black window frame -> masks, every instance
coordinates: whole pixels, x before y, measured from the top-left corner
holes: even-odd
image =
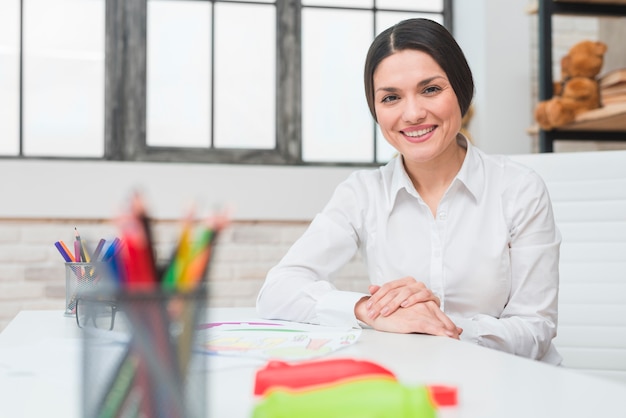
[[[147,12],[149,0],[105,0],[105,75],[104,156],[95,160],[208,163],[235,164],[342,166],[377,166],[376,157],[370,163],[330,162],[304,162],[301,157],[301,80],[301,17],[303,8],[312,8],[402,12],[406,10],[398,10],[377,8],[374,0],[374,8],[362,8],[302,5],[300,0],[279,0],[264,4],[276,7],[276,147],[272,149],[206,148],[147,146],[146,139]],[[444,25],[452,32],[452,0],[443,0],[443,15]],[[18,158],[33,158],[24,156],[22,148],[23,115],[20,109],[20,142]],[[45,157],[49,159],[89,159],[93,158]],[[22,66],[22,47],[20,38],[20,69]],[[221,0],[194,0],[209,2],[213,5]],[[228,1],[228,3],[253,3],[244,1]],[[23,11],[23,0],[21,0],[21,16]],[[20,99],[22,94],[20,74]]]

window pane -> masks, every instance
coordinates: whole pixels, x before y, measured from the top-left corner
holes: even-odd
[[[318,6],[345,7],[373,8],[373,0],[303,0],[301,5]]]
[[[302,95],[302,132],[303,138],[302,151],[304,161],[328,161],[373,162],[373,146],[374,125],[365,100],[363,81],[363,67],[368,47],[372,40],[373,26],[372,12],[313,9],[302,9]]]
[[[407,10],[420,11],[443,12],[443,0],[377,0],[377,8],[382,9],[394,9]]]
[[[272,5],[259,5],[216,3],[215,8],[215,54],[214,143],[216,147],[229,148],[243,148],[274,149],[276,142],[275,126],[276,122],[276,8]]]
[[[147,145],[152,146],[210,147],[211,133],[211,2],[152,0],[148,3],[147,32],[147,116],[146,127]]]
[[[102,157],[104,150],[104,42],[105,2],[101,0],[24,0],[24,35],[23,128],[24,154],[31,156],[75,156]]]
[[[20,0],[1,0],[0,5],[0,129],[0,155],[17,155],[19,151],[19,64],[19,24]]]

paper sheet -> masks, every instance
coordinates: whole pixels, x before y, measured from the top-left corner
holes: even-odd
[[[244,321],[242,322],[217,322],[204,324],[199,327],[201,349],[209,353],[227,356],[250,357],[262,359],[277,359],[291,361],[311,359],[322,356],[351,345],[357,341],[361,333],[361,329],[326,327],[282,321]]]

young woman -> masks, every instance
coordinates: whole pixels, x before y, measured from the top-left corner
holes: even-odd
[[[425,19],[407,19],[381,33],[370,46],[365,65],[365,91],[369,108],[387,141],[398,151],[398,156],[380,169],[356,171],[336,189],[330,201],[276,267],[270,271],[256,301],[259,314],[263,317],[329,325],[367,325],[381,331],[443,335],[558,365],[562,359],[551,342],[556,335],[560,237],[545,184],[535,172],[502,156],[487,156],[459,133],[462,117],[468,111],[474,92],[473,77],[463,53],[451,34],[441,24]],[[367,264],[370,283],[369,295],[339,290],[332,284],[333,275],[360,250]]]

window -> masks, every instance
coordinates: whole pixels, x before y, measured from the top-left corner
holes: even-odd
[[[0,108],[0,155],[35,157],[102,157],[104,153],[104,0],[3,0],[0,4]]]
[[[427,17],[450,26],[452,0],[248,0],[5,0],[0,3],[0,85],[4,93],[0,98],[0,155],[8,157],[95,158],[123,160],[274,164],[378,164],[387,161],[395,151],[380,136],[371,118],[363,94],[362,70],[367,47],[378,32],[398,21],[410,17]]]

